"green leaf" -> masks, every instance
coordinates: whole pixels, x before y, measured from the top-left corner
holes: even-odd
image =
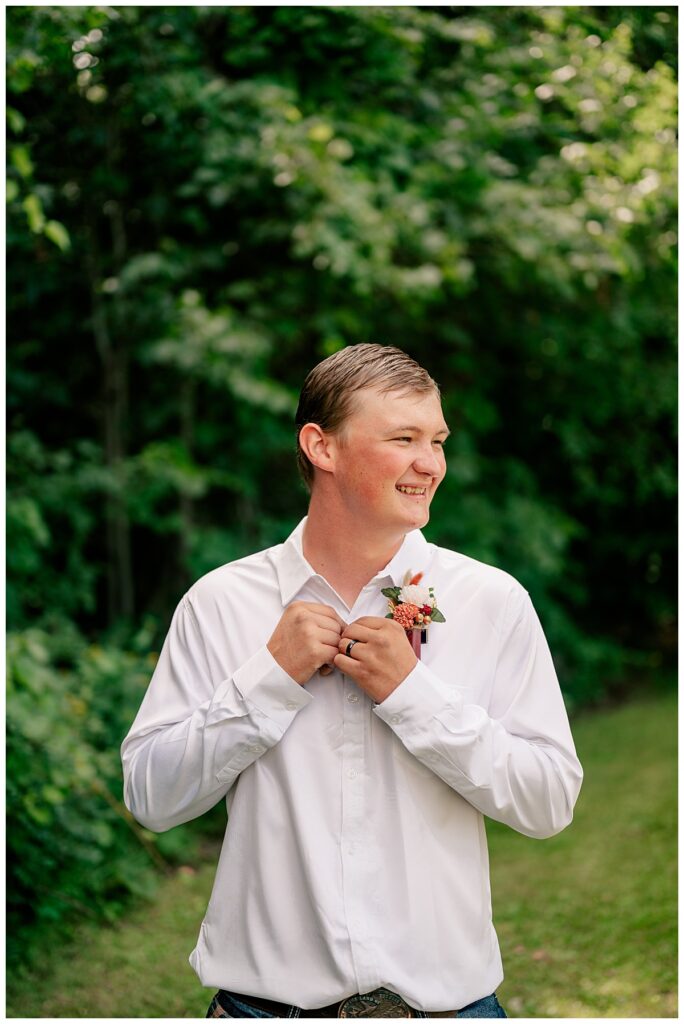
[[[390,588],[382,588],[381,593],[389,599],[391,599],[397,602],[401,588],[397,587]]]
[[[437,622],[442,623],[446,621],[445,617],[443,615],[437,608],[433,608],[430,617],[432,622]]]
[[[24,178],[30,177],[33,172],[33,164],[27,147],[22,145],[12,146],[10,153],[10,159],[11,163],[20,175]]]
[[[53,220],[49,220],[44,227],[44,235],[56,244],[61,251],[67,251],[71,244],[69,235],[66,229],[60,222]]]
[[[7,107],[6,112],[9,129],[17,133],[21,132],[25,126],[26,122],[24,116],[17,110],[11,107]]]
[[[40,233],[43,229],[45,224],[45,220],[40,200],[36,194],[32,193],[24,198],[22,205],[26,213],[30,229],[34,233]]]

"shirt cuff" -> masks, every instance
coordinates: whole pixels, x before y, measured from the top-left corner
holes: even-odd
[[[313,700],[312,695],[288,675],[276,661],[267,647],[263,646],[243,665],[233,675],[232,680],[239,695],[262,714],[277,724],[282,733],[286,730],[297,712]]]
[[[447,709],[460,709],[463,704],[462,696],[444,683],[419,660],[415,667],[391,694],[373,708],[374,713],[391,727],[399,736],[406,729],[412,732],[425,728],[434,716]]]

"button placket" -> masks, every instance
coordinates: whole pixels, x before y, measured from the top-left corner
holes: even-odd
[[[344,737],[342,751],[342,834],[343,890],[345,909],[358,990],[362,992],[371,990],[379,984],[372,938],[367,902],[362,894],[372,889],[373,866],[371,825],[366,816],[366,796],[368,784],[368,770],[367,753],[369,704],[352,679],[345,676],[343,680],[344,689],[343,714]]]

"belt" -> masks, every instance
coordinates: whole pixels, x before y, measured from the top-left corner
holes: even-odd
[[[324,1007],[305,1010],[297,1007],[299,1017],[383,1017],[410,1018],[419,1016],[440,1017],[454,1017],[457,1011],[443,1011],[429,1014],[417,1010],[409,1005],[399,995],[384,988],[380,988],[364,994],[356,994]],[[228,1011],[231,1005],[225,1005],[223,997],[228,1000],[232,999],[266,1011],[276,1017],[294,1017],[292,1005],[255,996],[219,990],[216,999]]]

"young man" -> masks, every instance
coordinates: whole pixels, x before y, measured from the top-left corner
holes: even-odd
[[[309,512],[286,542],[221,567],[199,580],[180,601],[144,702],[122,747],[126,805],[144,826],[159,832],[198,816],[225,796],[229,819],[210,903],[190,961],[204,985],[219,989],[206,1016],[467,1016],[506,1016],[493,992],[504,976],[491,912],[484,814],[534,838],[549,837],[569,825],[582,778],[550,653],[528,594],[510,575],[430,543],[422,535],[432,498],[445,473],[444,442],[448,434],[437,386],[424,369],[397,348],[356,344],[316,365],[303,386],[297,417],[299,465],[311,492]]]

